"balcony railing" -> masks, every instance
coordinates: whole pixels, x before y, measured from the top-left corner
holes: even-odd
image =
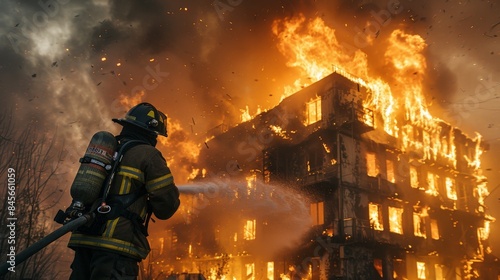
[[[365,220],[352,218],[345,218],[344,221],[344,232],[347,242],[362,242],[373,241],[375,237],[375,231],[370,224],[369,220]]]

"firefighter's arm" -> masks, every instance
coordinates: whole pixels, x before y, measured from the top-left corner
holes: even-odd
[[[153,212],[158,219],[168,219],[176,212],[180,204],[179,195],[179,191],[174,182],[173,177],[165,161],[159,151],[151,157],[151,160],[146,169],[146,189],[149,195],[149,200]]]

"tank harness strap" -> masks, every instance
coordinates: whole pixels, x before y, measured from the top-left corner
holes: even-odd
[[[79,159],[80,164],[81,163],[90,163],[95,164],[104,168],[107,170],[110,170],[112,166],[103,162],[92,158],[87,156],[85,156]]]
[[[109,200],[113,210],[108,214],[106,215],[108,220],[114,219],[120,216],[125,218],[131,221],[133,225],[137,228],[146,236],[148,236],[147,226],[150,216],[150,208],[148,203],[148,213],[144,221],[138,214],[131,211],[127,209],[129,207],[136,201],[141,197],[146,194],[145,188],[141,188],[141,189],[135,192],[123,195],[110,195]]]

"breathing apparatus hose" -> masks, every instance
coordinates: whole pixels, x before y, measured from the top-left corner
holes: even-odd
[[[30,246],[15,256],[15,264],[16,266],[20,264],[33,255],[54,241],[58,239],[67,233],[78,228],[83,225],[90,221],[92,218],[91,214],[85,214],[76,219],[69,222],[40,240]],[[0,279],[2,279],[1,275],[2,276],[6,274],[11,266],[10,264],[6,262],[0,266]]]

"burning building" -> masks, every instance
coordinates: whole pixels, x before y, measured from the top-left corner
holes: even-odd
[[[177,239],[172,242],[180,263],[196,256],[196,262],[215,263],[226,255],[234,258],[229,275],[237,279],[279,278],[308,279],[488,279],[495,273],[486,263],[490,253],[487,241],[489,224],[493,220],[485,211],[484,200],[488,193],[485,178],[479,174],[480,155],[485,148],[479,137],[472,139],[456,128],[436,118],[427,123],[415,121],[403,114],[393,117],[399,128],[399,135],[391,135],[384,130],[382,113],[367,106],[362,102],[370,98],[371,89],[340,73],[334,73],[286,98],[276,107],[226,131],[221,131],[210,140],[201,155],[202,162],[208,163],[198,177],[210,178],[221,184],[248,180],[246,186],[230,193],[233,203],[244,204],[253,193],[259,193],[252,203],[272,194],[276,185],[284,186],[307,197],[310,219],[305,238],[302,243],[262,259],[253,256],[255,250],[266,236],[269,221],[256,219],[250,211],[242,210],[238,213],[223,213],[234,207],[228,206],[212,217],[216,222],[180,242],[180,235],[192,231],[177,225],[172,233]],[[205,211],[204,203],[219,203],[227,193],[212,190],[212,196],[207,193],[192,196],[188,204],[186,222]],[[204,247],[204,257],[196,254],[197,247]],[[223,222],[216,217],[225,217],[232,222]],[[256,187],[264,190],[256,192]],[[221,242],[232,246],[222,246]]]
[[[497,279],[500,270],[488,244],[489,224],[495,219],[486,213],[484,201],[489,194],[480,164],[480,157],[487,148],[480,136],[470,137],[458,128],[431,115],[426,107],[422,91],[426,61],[420,53],[426,46],[421,38],[396,30],[390,35],[385,57],[392,70],[392,86],[378,78],[371,78],[364,56],[357,51],[352,56],[342,55],[333,33],[324,28],[317,32],[320,21],[312,21],[310,29],[323,37],[296,40],[296,27],[305,21],[300,17],[297,22],[274,23],[273,31],[280,39],[279,50],[297,54],[291,65],[301,65],[314,83],[297,89],[276,106],[231,128],[221,125],[213,129],[200,155],[193,185],[181,189],[187,195],[183,204],[184,221],[170,228],[168,242],[162,242],[176,259],[170,259],[174,272],[193,271],[212,275],[214,279],[403,279]],[[318,41],[327,40],[326,46],[337,50],[329,52],[317,52]],[[307,53],[320,53],[326,57],[312,59]]]

